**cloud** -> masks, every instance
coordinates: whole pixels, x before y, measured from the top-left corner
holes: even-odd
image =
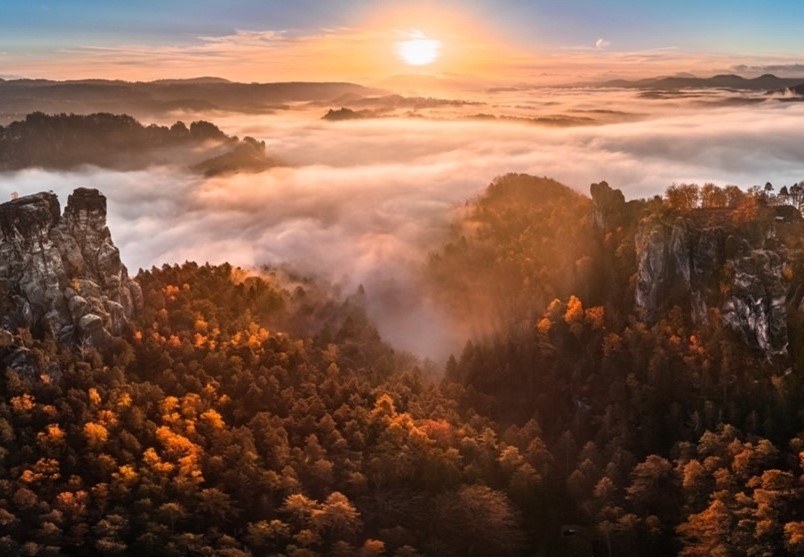
[[[770,181],[779,187],[804,178],[803,104],[769,101],[757,106],[717,107],[717,103],[735,97],[716,91],[701,99],[644,100],[629,91],[559,90],[504,91],[487,100],[497,109],[532,116],[553,112],[624,110],[643,114],[638,121],[560,129],[505,122],[385,119],[330,123],[320,121],[320,109],[261,116],[217,115],[212,119],[228,133],[265,139],[270,153],[291,165],[261,173],[205,179],[166,165],[135,173],[88,169],[64,174],[34,169],[1,176],[0,199],[7,199],[13,190],[26,194],[53,188],[63,200],[75,186],[97,187],[108,196],[112,235],[130,269],[188,260],[232,263],[247,266],[285,263],[338,284],[346,295],[363,283],[382,334],[397,346],[439,359],[461,348],[467,333],[421,293],[421,268],[430,252],[439,248],[445,237],[451,216],[464,201],[478,195],[495,176],[511,171],[550,176],[585,193],[590,183],[605,179],[631,197],[657,194],[674,181],[710,181],[748,186]]]
[[[276,47],[291,41],[289,32],[282,30],[254,31],[241,30],[237,30],[234,34],[221,36],[205,36],[199,37],[202,42],[208,45],[225,45],[234,46],[239,48],[249,46],[262,48],[265,47]]]
[[[595,43],[595,47],[600,50],[605,49],[611,46],[611,42],[607,40],[602,38],[598,38]]]

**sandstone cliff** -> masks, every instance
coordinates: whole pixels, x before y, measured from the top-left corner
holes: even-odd
[[[634,303],[637,315],[650,324],[661,319],[670,307],[678,306],[695,325],[709,324],[712,318],[718,318],[722,325],[734,331],[747,344],[771,359],[788,357],[788,306],[792,307],[795,289],[786,276],[785,270],[792,267],[795,257],[782,243],[776,240],[773,220],[767,223],[735,224],[728,209],[659,212],[646,209],[642,212],[627,212],[618,191],[604,183],[593,185],[592,190],[597,225],[605,231],[615,223],[620,226],[624,240],[633,242],[636,265],[634,272]]]
[[[754,246],[737,231],[719,227],[701,227],[691,220],[679,216],[672,224],[660,219],[645,218],[639,224],[634,238],[638,265],[635,284],[635,304],[645,321],[654,322],[661,317],[662,310],[674,304],[685,310],[696,324],[708,324],[711,308],[718,309],[723,324],[738,333],[748,345],[755,347],[769,357],[787,355],[787,285],[783,273],[788,257],[787,251],[782,245],[769,249],[764,246]]]
[[[142,293],[137,283],[130,279],[106,224],[106,198],[95,189],[78,188],[72,193],[62,214],[57,196],[52,193],[40,193],[16,199],[0,205],[0,328],[14,333],[23,328],[38,337],[52,337],[60,342],[94,347],[102,350],[113,336],[122,333],[129,320],[142,306]]]

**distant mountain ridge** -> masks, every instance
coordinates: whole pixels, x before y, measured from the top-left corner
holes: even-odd
[[[801,85],[804,81],[804,77],[788,78],[779,77],[772,74],[764,74],[755,78],[747,78],[734,74],[720,74],[708,78],[685,76],[657,77],[638,80],[628,80],[620,79],[607,81],[595,84],[606,87],[629,88],[666,89],[704,88],[721,88],[756,91],[761,91],[790,88]]]
[[[388,92],[352,83],[340,82],[321,82],[235,83],[214,76],[179,80],[167,79],[149,82],[132,82],[96,79],[61,81],[30,79],[0,80],[0,117],[14,117],[34,111],[50,113],[67,112],[96,112],[161,113],[178,110],[221,110],[248,113],[267,113],[293,102],[328,102],[345,95],[372,96]]]

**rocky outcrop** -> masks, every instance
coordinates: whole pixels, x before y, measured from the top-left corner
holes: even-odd
[[[593,215],[596,226],[605,231],[612,231],[622,227],[628,227],[634,225],[640,218],[646,207],[646,202],[642,200],[634,200],[626,201],[622,191],[618,189],[611,188],[607,182],[603,181],[599,183],[593,183],[590,188],[594,211]]]
[[[650,217],[640,222],[635,234],[637,269],[635,288],[635,303],[643,319],[650,323],[657,321],[668,306],[680,306],[696,324],[708,323],[710,307],[719,309],[723,324],[738,333],[748,345],[754,347],[770,358],[787,355],[787,289],[783,276],[786,253],[782,245],[771,249],[753,247],[737,230],[728,230],[722,226],[702,227],[682,216],[669,223],[666,218]]]
[[[142,293],[138,284],[130,279],[106,224],[106,198],[95,189],[78,188],[72,193],[62,214],[57,196],[52,193],[40,193],[20,198],[0,205],[0,326],[8,331],[28,329],[37,337],[52,337],[63,343],[79,343],[103,350],[113,335],[120,335],[126,327],[129,318],[142,308]]]
[[[599,183],[593,183],[590,188],[590,191],[593,202],[595,224],[600,228],[606,230],[615,228],[624,224],[626,217],[626,203],[624,195],[620,190],[611,188],[607,182],[604,181]]]
[[[637,262],[637,274],[635,292],[636,305],[645,320],[651,322],[656,320],[660,310],[670,303],[687,309],[696,323],[704,323],[708,320],[707,300],[711,300],[718,287],[718,278],[725,262],[725,231],[718,227],[699,229],[683,218],[669,224],[658,218],[644,220],[638,228],[635,235]]]
[[[787,354],[788,342],[787,319],[787,287],[783,279],[784,259],[776,251],[756,249],[728,262],[727,269],[732,276],[730,292],[723,304],[722,315],[723,322],[741,334],[746,343],[759,349],[768,356],[782,356]]]

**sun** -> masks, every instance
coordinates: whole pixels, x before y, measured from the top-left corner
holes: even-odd
[[[415,32],[412,39],[403,41],[397,43],[397,55],[406,63],[413,66],[423,66],[431,64],[437,60],[440,54],[441,46],[441,41],[426,37],[422,32]]]

